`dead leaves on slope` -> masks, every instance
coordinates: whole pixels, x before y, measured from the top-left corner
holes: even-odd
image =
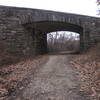
[[[37,69],[38,69],[39,65],[40,65],[46,61],[47,61],[47,57],[45,56],[41,56],[34,59],[35,58],[29,58],[16,64],[13,64],[6,67],[6,66],[1,68],[0,71],[0,100],[7,100],[4,98],[6,98],[11,95],[14,91],[16,91],[17,88],[22,89],[23,86],[20,87],[20,85],[24,85],[26,81],[27,82],[28,82],[27,79],[34,74]]]
[[[90,94],[93,98],[94,96],[94,100],[100,100],[100,51],[99,53],[100,49],[100,44],[96,46],[95,49],[90,50],[87,54],[83,54],[81,55],[75,56],[72,62],[71,63],[79,70],[79,74],[81,81],[82,85],[81,83],[81,87],[80,91],[82,91],[86,93],[86,94]]]

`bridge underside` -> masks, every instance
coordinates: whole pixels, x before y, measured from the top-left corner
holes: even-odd
[[[24,25],[27,30],[31,30],[32,34],[33,40],[34,53],[37,54],[42,54],[47,53],[48,49],[47,51],[47,33],[51,32],[62,31],[67,31],[76,32],[80,34],[80,51],[84,50],[83,49],[83,45],[84,47],[83,42],[83,38],[82,40],[83,34],[83,28],[79,26],[67,23],[58,22],[44,21],[40,21],[42,22],[38,22],[26,24]]]
[[[26,24],[27,29],[29,26],[29,28],[33,28],[38,31],[45,32],[43,33],[47,32],[46,33],[57,31],[70,31],[80,33],[81,30],[82,32],[82,27],[80,27],[80,26],[67,23],[60,22],[52,21],[53,22],[49,21],[39,21],[41,22],[36,22],[28,24]]]

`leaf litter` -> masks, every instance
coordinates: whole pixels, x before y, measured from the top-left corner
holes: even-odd
[[[93,48],[91,48],[88,52],[83,54],[77,55],[74,56],[71,62],[79,71],[79,73],[78,73],[80,77],[81,81],[81,86],[80,91],[84,92],[85,93],[90,96],[91,99],[89,100],[100,100],[100,44],[98,44]]]

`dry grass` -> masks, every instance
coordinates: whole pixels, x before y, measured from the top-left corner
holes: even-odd
[[[6,51],[5,46],[6,48],[6,43],[4,41],[0,41],[0,67],[3,66],[13,64],[21,60],[20,59],[18,56],[16,56],[11,54]]]
[[[35,59],[31,58],[29,60],[29,58],[16,64],[14,64],[7,66],[1,68],[0,71],[0,100],[6,100],[3,98],[5,98],[10,95],[18,88],[22,89],[24,84],[26,84],[25,81],[28,82],[27,79],[28,78],[34,74],[40,65],[44,63],[47,59],[47,57],[45,56],[41,56],[37,57]],[[21,83],[21,87],[19,86]],[[4,99],[1,99],[2,98]]]
[[[24,58],[20,58],[17,56],[12,55],[6,52],[5,47],[5,43],[1,41],[0,42],[0,100],[7,100],[5,99],[9,97],[7,96],[9,96],[15,91],[17,90],[15,89],[19,89],[17,88],[23,89],[23,85],[28,84],[29,81],[28,80],[29,77],[33,75],[38,68],[39,66],[40,65],[46,61],[47,61],[47,57],[45,56],[39,56],[34,58],[32,57]]]
[[[90,49],[86,54],[79,55],[74,57],[73,61],[72,62],[77,69],[79,69],[79,74],[81,79],[81,83],[82,82],[80,91],[82,91],[86,93],[87,94],[92,95],[90,96],[95,98],[92,100],[100,100],[100,44],[97,44],[94,48]]]

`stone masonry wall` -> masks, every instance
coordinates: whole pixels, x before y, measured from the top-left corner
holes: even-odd
[[[26,24],[33,23],[41,21],[55,21],[60,22],[67,23],[79,26],[83,28],[83,32],[81,33],[80,33],[82,41],[81,42],[82,49],[91,47],[93,45],[97,42],[100,42],[100,19],[98,18],[88,16],[74,15],[76,14],[62,13],[49,11],[33,9],[22,8],[10,7],[0,6],[0,41],[3,41],[5,44],[5,50],[8,52],[18,55],[34,55],[37,51],[37,53],[47,51],[46,48],[47,48],[46,39],[46,35],[40,30],[36,30],[33,24],[30,25],[33,27],[25,27]]]

